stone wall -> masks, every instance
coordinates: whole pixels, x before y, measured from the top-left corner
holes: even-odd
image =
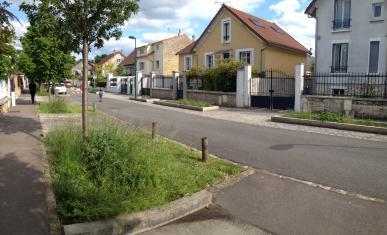
[[[307,112],[307,111],[318,112],[332,112],[340,114],[347,114],[355,116],[355,117],[364,118],[382,119],[387,120],[387,99],[375,99],[359,98],[343,97],[321,96],[302,96],[302,111]]]
[[[236,107],[236,93],[228,92],[216,92],[212,91],[192,90],[188,90],[187,93],[187,98],[190,99],[201,100],[205,101],[210,102],[217,105],[222,106]]]
[[[163,88],[153,88],[151,92],[152,92],[152,96],[151,96],[152,98],[167,99],[173,99],[172,89],[171,91],[171,89]]]
[[[0,99],[0,114],[3,114],[8,112],[11,106],[11,99],[7,96]]]

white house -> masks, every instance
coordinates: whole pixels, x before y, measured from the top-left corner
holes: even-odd
[[[385,0],[313,0],[307,8],[305,13],[312,17],[316,18],[316,37],[315,54],[316,58],[315,71],[319,73],[323,72],[336,73],[381,73],[387,71],[387,29],[386,14],[387,4]]]

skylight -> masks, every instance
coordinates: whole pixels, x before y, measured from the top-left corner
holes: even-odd
[[[277,27],[275,27],[271,26],[272,30],[280,34],[285,35],[285,33],[281,28]]]
[[[255,25],[259,27],[265,28],[260,22],[254,19],[250,19],[251,22]]]

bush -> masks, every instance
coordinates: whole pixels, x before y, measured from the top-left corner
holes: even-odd
[[[57,210],[63,224],[91,221],[108,218],[124,213],[134,212],[162,205],[192,193],[199,191],[229,175],[237,174],[242,169],[235,165],[211,158],[207,163],[200,162],[200,153],[193,151],[182,145],[160,138],[153,140],[149,134],[126,126],[104,121],[90,125],[88,143],[85,148],[82,139],[82,127],[74,125],[67,125],[48,133],[44,141],[48,147],[50,157],[52,182],[57,201]]]
[[[243,66],[243,62],[231,61],[227,61],[220,64],[213,68],[207,69],[200,67],[191,69],[186,78],[190,80],[195,79],[202,79],[203,90],[211,91],[236,92],[236,82],[237,70]]]

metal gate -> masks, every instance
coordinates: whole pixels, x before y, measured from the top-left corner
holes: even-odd
[[[183,77],[181,76],[180,75],[176,81],[177,83],[177,93],[176,95],[177,99],[183,99]]]
[[[251,92],[251,107],[267,108],[271,110],[276,109],[290,109],[294,107],[295,97],[295,81],[294,77],[280,71],[274,70],[268,70],[259,74],[259,77],[253,78],[252,77],[250,86]]]
[[[127,94],[128,89],[128,85],[127,82],[128,84],[128,79],[122,79],[121,82],[121,93],[123,94]]]
[[[150,83],[149,79],[151,79],[151,76],[147,75],[144,75],[141,79],[140,81],[141,85],[141,95],[144,96],[150,96],[150,86],[149,88]]]

